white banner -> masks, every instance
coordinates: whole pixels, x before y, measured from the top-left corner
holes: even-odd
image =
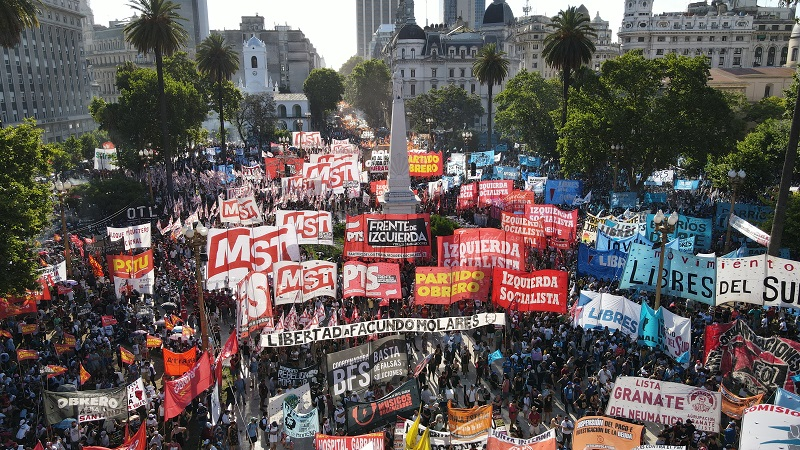
[[[720,304],[735,301],[767,306],[800,308],[800,262],[766,255],[759,255],[750,257],[734,258],[717,258],[716,304]]]
[[[219,209],[220,221],[223,223],[240,223],[244,225],[248,225],[257,224],[262,222],[262,218],[260,209],[256,202],[255,197],[251,195],[246,197],[226,200],[219,198]]]
[[[141,377],[127,386],[128,404],[128,410],[133,411],[148,404],[148,398],[144,386],[142,378]]]
[[[306,344],[316,341],[390,333],[464,331],[488,325],[505,325],[505,315],[501,313],[481,313],[470,316],[448,317],[434,319],[406,318],[383,319],[337,326],[333,326],[294,331],[262,334],[261,347],[276,347]]]
[[[429,434],[430,438],[430,450],[469,450],[473,448],[480,450],[485,450],[487,442],[487,436],[485,435],[470,439],[461,439],[453,438],[450,432],[446,431],[437,431],[431,430]],[[404,447],[398,447],[398,442],[402,445],[404,445],[406,435],[410,431],[413,421],[409,420],[402,421],[398,420],[395,427],[395,449]],[[418,425],[418,435],[417,439],[422,436],[427,429],[424,425]]]
[[[623,376],[616,379],[605,413],[609,416],[673,426],[679,420],[685,421],[690,419],[698,430],[713,433],[720,433],[721,396],[720,392],[712,392],[705,389],[683,384],[666,382],[638,377],[627,377]]]
[[[62,262],[54,265],[50,265],[43,268],[39,270],[39,279],[45,281],[43,282],[49,286],[52,286],[56,283],[66,281],[67,277],[66,268],[66,261],[62,261]]]
[[[309,384],[306,383],[295,389],[290,389],[281,394],[269,398],[268,409],[267,413],[269,418],[269,423],[276,422],[282,425],[284,416],[283,411],[283,404],[287,399],[292,403],[297,402],[296,406],[297,410],[306,411],[312,407],[312,401]]]
[[[606,327],[613,331],[620,330],[628,336],[635,339],[638,335],[638,327],[641,311],[641,305],[629,300],[624,297],[590,291],[581,291],[581,296],[592,299],[583,306],[576,320],[576,325],[585,328],[598,328],[602,329]]]
[[[333,262],[318,260],[314,260],[301,263],[289,261],[275,262],[273,273],[275,305],[305,302],[319,296],[329,296],[333,297],[336,295],[337,267]]]
[[[127,278],[114,277],[115,291],[117,298],[121,298],[128,292],[136,291],[142,294],[146,294],[153,295],[154,291],[154,284],[155,280],[154,271],[150,271],[140,278]]]
[[[123,239],[125,250],[128,250],[142,248],[150,248],[151,244],[151,224],[149,223],[123,228],[107,227],[107,232],[110,241],[114,242]]]
[[[662,341],[668,353],[673,359],[677,359],[686,352],[690,350],[691,342],[691,320],[673,313],[663,307],[661,308],[663,321]]]
[[[800,411],[793,410],[780,406],[769,404],[759,404],[745,410],[742,421],[741,435],[739,448],[744,449],[776,450],[795,449],[800,443]]]
[[[276,210],[275,214],[276,220],[276,226],[291,226],[297,231],[298,239],[298,244],[314,244],[333,245],[332,218],[332,213],[328,211],[298,211]]]
[[[267,274],[263,272],[250,272],[238,283],[237,288],[238,297],[237,300],[237,327],[240,337],[245,338],[268,324],[272,320],[271,302],[268,284]]]
[[[767,233],[734,214],[731,214],[729,225],[747,237],[763,246],[769,246],[770,239],[771,235]]]
[[[117,160],[116,148],[105,149],[103,148],[95,148],[94,167],[95,170],[114,170],[118,168],[116,164]]]
[[[322,147],[322,141],[321,136],[319,131],[307,132],[302,131],[300,132],[292,132],[292,138],[293,146],[298,147],[303,147],[307,148],[314,147]]]
[[[529,175],[525,181],[525,190],[533,192],[537,194],[544,194],[545,186],[547,182],[548,177],[540,177]]]

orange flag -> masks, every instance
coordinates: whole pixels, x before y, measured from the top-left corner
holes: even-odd
[[[47,374],[48,379],[59,375],[67,372],[68,369],[64,367],[55,365],[48,365],[42,368],[42,373]]]
[[[146,340],[146,346],[149,348],[157,348],[162,346],[162,339],[158,337],[154,336],[148,334]]]
[[[84,384],[90,379],[91,375],[88,371],[87,372],[81,363],[80,366],[80,384],[82,385]]]
[[[123,363],[127,365],[133,364],[135,360],[133,353],[132,353],[126,349],[124,347],[120,346],[120,352],[122,364]]]
[[[17,349],[17,361],[20,361],[34,359],[38,359],[38,352],[34,350],[21,349]]]

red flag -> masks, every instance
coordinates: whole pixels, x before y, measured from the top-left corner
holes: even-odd
[[[236,333],[231,333],[225,343],[215,361],[215,374],[217,382],[220,384],[222,383],[222,371],[223,361],[238,352],[238,338]]]
[[[176,353],[171,351],[166,348],[162,350],[164,361],[164,370],[166,375],[173,376],[179,376],[183,375],[197,364],[197,347],[194,347],[187,351],[182,353]]]
[[[180,414],[191,402],[195,398],[213,384],[213,378],[211,368],[211,359],[210,354],[206,351],[192,369],[182,376],[174,380],[165,382],[165,419],[168,420]]]
[[[35,447],[34,446],[34,450],[44,450],[44,448],[41,442],[42,441],[37,440],[37,443]]]
[[[42,368],[42,373],[47,374],[48,379],[59,375],[67,372],[67,368],[61,366],[53,365],[48,365]]]
[[[122,363],[128,365],[133,364],[135,360],[135,357],[133,353],[124,348],[125,347],[120,346],[120,354]]]
[[[90,379],[91,375],[88,371],[87,372],[81,363],[80,365],[80,384],[83,385]]]
[[[38,352],[34,350],[21,349],[17,349],[17,361],[29,360],[34,359],[38,359]]]
[[[130,439],[126,439],[121,446],[115,448],[114,450],[145,450],[147,446],[147,438],[146,431],[147,427],[143,424],[139,428],[139,429]],[[107,448],[98,446],[84,446],[83,450],[112,450]],[[126,430],[128,429],[126,424]]]
[[[162,339],[158,337],[147,334],[146,343],[147,348],[158,348],[162,346]]]
[[[104,327],[111,325],[115,325],[119,323],[118,322],[113,316],[107,315],[103,315],[105,316],[101,316],[101,325]]]

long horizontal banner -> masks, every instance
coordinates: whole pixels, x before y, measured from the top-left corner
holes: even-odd
[[[420,402],[419,392],[416,379],[410,379],[383,397],[374,401],[364,403],[360,402],[348,402],[346,414],[346,423],[348,434],[359,434],[376,428],[396,419],[397,415],[403,412],[416,410],[419,406]]]
[[[552,204],[539,205],[537,204],[527,204],[525,207],[525,215],[528,220],[542,223],[544,230],[544,234],[549,237],[555,237],[560,239],[575,240],[576,234],[578,219],[578,210],[565,211]]]
[[[705,389],[678,383],[665,382],[638,377],[621,376],[616,379],[605,413],[607,416],[624,418],[644,422],[658,423],[669,427],[680,421],[685,422],[690,419],[697,429],[705,432],[716,433],[720,432],[721,396],[719,392],[712,392]]]
[[[262,334],[261,343],[262,347],[274,347],[300,345],[317,341],[379,334],[413,332],[437,332],[470,330],[488,325],[505,325],[505,314],[481,313],[470,316],[448,317],[431,319],[407,318],[383,319],[336,326],[322,327],[304,330]]]
[[[677,238],[687,238],[691,236],[695,236],[695,248],[702,251],[707,251],[711,248],[712,228],[712,218],[701,218],[679,215],[679,219],[675,226],[675,231],[669,236],[670,240]],[[655,229],[654,214],[648,214],[646,221],[646,232],[645,237],[649,240],[654,242],[659,240],[660,235]]]
[[[419,177],[424,177],[441,176],[443,172],[443,163],[442,152],[420,152],[408,151],[409,173],[410,176]]]
[[[107,231],[109,238],[109,240],[113,242],[122,239],[124,243],[125,250],[128,250],[142,248],[149,248],[151,245],[151,223],[145,223],[147,224],[138,225],[125,228],[119,228],[107,227]]]
[[[385,437],[383,432],[354,436],[333,436],[321,434],[317,434],[315,438],[315,450],[384,450],[385,446]]]
[[[717,263],[717,304],[735,301],[767,306],[800,308],[800,262],[766,255],[760,255],[751,257],[737,258],[718,258]]]
[[[599,251],[589,247],[585,244],[581,243],[578,249],[578,255],[577,272],[578,276],[590,276],[600,280],[606,280],[611,281],[620,279],[622,275],[628,255],[619,250]]]
[[[327,378],[333,395],[338,395],[353,391],[360,392],[371,386],[396,381],[402,381],[408,373],[408,358],[405,338],[401,336],[389,336],[378,340],[327,355]]]
[[[487,450],[557,450],[556,433],[556,429],[554,428],[546,432],[528,439],[513,438],[505,434],[499,434],[495,429],[491,429],[487,441]]]
[[[570,205],[574,202],[575,198],[582,195],[582,181],[578,180],[563,180],[547,179],[545,187],[545,203],[550,204],[566,204]]]
[[[418,258],[430,258],[431,251],[430,214],[365,214],[356,216],[348,216],[346,221],[345,238],[343,256],[347,258],[363,258],[413,261]]]
[[[534,248],[543,249],[547,247],[547,241],[545,231],[541,221],[532,220],[524,216],[518,215],[504,211],[501,212],[501,229],[504,231],[518,234],[522,236],[526,244]]]
[[[418,438],[427,432],[429,434],[430,446],[430,450],[485,450],[487,438],[486,434],[470,439],[459,439],[452,437],[450,432],[446,431],[442,431],[428,430],[426,426],[418,425],[417,430]],[[394,448],[399,449],[405,448],[405,438],[411,430],[414,422],[413,421],[399,418],[395,425]]]
[[[493,284],[492,301],[503,308],[525,312],[530,311],[546,311],[566,314],[568,298],[567,294],[569,277],[567,272],[558,270],[544,270],[529,272],[496,268],[493,271]]]
[[[783,450],[797,448],[798,440],[798,430],[800,430],[800,411],[791,410],[777,405],[764,404],[749,407],[744,413],[742,422],[740,444],[738,448],[745,449],[772,450]]]
[[[442,267],[465,266],[470,266],[486,268],[500,267],[521,270],[525,268],[525,249],[523,237],[518,234],[491,228],[474,228],[470,229],[457,229],[452,236],[441,236],[437,237],[438,249],[438,266]]]
[[[500,199],[512,193],[514,184],[513,180],[485,180],[479,182],[478,195],[478,200],[479,206],[487,206],[491,204],[494,199]]]
[[[460,439],[470,439],[482,435],[486,435],[492,427],[492,405],[484,405],[471,408],[448,408],[448,428],[452,437]]]
[[[226,229],[210,229],[208,234],[206,247],[208,258],[206,266],[206,279],[207,289],[213,289],[233,286],[241,280],[251,271],[272,273],[274,262],[291,260],[298,261],[300,254],[297,240],[298,236],[295,230],[289,227],[260,226],[252,228],[239,227]]]
[[[314,382],[315,384],[319,371],[317,364],[303,368],[295,368],[282,365],[279,365],[277,376],[279,386],[282,388],[286,388],[292,386]]]
[[[127,416],[128,412],[128,390],[126,385],[118,388],[98,390],[73,392],[55,392],[44,390],[42,394],[44,401],[45,417],[49,425],[54,425],[66,419],[76,419],[80,422],[92,421]]]
[[[153,271],[154,267],[153,253],[151,249],[136,255],[107,255],[107,261],[111,277],[113,278],[132,279],[141,278]]]
[[[455,267],[416,267],[414,298],[415,304],[434,304],[449,305],[455,302],[469,299],[474,300],[487,301],[490,287],[491,270],[475,267],[457,266]]]

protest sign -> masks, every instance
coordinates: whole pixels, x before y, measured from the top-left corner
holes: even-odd
[[[491,228],[473,228],[469,229],[457,229],[452,236],[438,236],[438,265],[442,267],[465,266],[470,266],[486,268],[503,267],[519,270],[524,268],[525,258],[525,250],[523,236]]]
[[[798,442],[798,433],[800,429],[800,411],[792,410],[776,405],[762,404],[753,406],[745,410],[742,421],[740,442],[738,448],[745,449],[772,450],[782,450],[795,448]]]
[[[438,304],[447,305],[464,300],[474,300],[487,301],[489,292],[491,271],[487,268],[460,266],[453,267],[416,267],[414,294],[415,303],[422,304]]]
[[[451,404],[447,411],[448,423],[448,428],[451,436],[460,439],[468,439],[483,435],[488,433],[492,426],[492,405],[476,406],[472,408],[454,408]]]
[[[391,260],[407,260],[412,261],[418,258],[427,258],[431,256],[430,214],[366,214],[355,216],[347,216],[343,256],[350,258],[367,258]]]
[[[530,311],[547,311],[565,314],[567,310],[567,302],[568,276],[567,272],[556,270],[542,270],[531,272],[520,271],[496,267],[493,271],[493,284],[492,299],[493,303],[504,308],[525,312]]]
[[[618,330],[631,337],[637,337],[641,305],[631,301],[624,297],[605,293],[582,290],[580,293],[581,297],[582,309],[576,320],[576,325],[587,328],[603,329],[607,327],[612,331]],[[587,303],[584,299],[588,299]]]
[[[385,299],[398,299],[402,298],[399,267],[398,263],[377,263],[367,264],[356,261],[349,261],[344,264],[343,271],[343,298],[348,298],[357,296],[374,297]]]
[[[420,399],[416,379],[410,379],[382,398],[369,402],[349,402],[346,411],[346,425],[349,434],[358,434],[376,428],[396,419],[397,415],[404,412],[414,411],[419,407]]]
[[[626,263],[627,255],[620,250],[599,251],[589,247],[585,244],[581,243],[578,249],[578,255],[577,272],[578,276],[588,276],[603,280],[618,280],[621,276]]]
[[[332,214],[328,211],[295,211],[275,210],[276,226],[281,227],[288,226],[297,230],[298,240],[298,244],[316,244],[333,245]]]
[[[571,205],[577,196],[578,198],[582,193],[582,181],[578,180],[561,180],[547,179],[545,187],[545,203],[552,204],[566,204]]]
[[[330,384],[330,389],[333,395],[338,395],[351,391],[360,392],[373,385],[398,381],[402,380],[408,373],[408,359],[405,338],[401,336],[389,336],[384,338],[327,355],[327,378]]]
[[[599,416],[584,416],[576,421],[573,433],[573,448],[577,449],[606,448],[617,450],[631,450],[641,442],[641,437],[644,429],[644,425],[637,425],[607,417]]]
[[[80,422],[85,422],[127,416],[128,410],[127,386],[122,386],[117,388],[74,392],[54,392],[46,390],[42,391],[45,417],[48,424],[54,425],[66,419],[76,419]]]
[[[547,241],[543,225],[540,221],[535,221],[523,216],[502,211],[501,216],[501,229],[507,232],[515,233],[523,236],[524,242],[528,245],[534,248],[543,249],[547,247]]]
[[[317,376],[319,372],[317,364],[303,368],[297,368],[280,365],[279,364],[277,376],[278,383],[281,388],[291,387],[296,385],[308,383],[316,383]]]

